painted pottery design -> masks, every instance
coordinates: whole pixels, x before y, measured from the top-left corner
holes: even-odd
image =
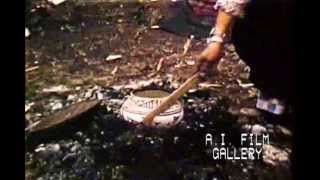
[[[120,112],[124,119],[132,123],[138,123],[142,122],[144,117],[152,110],[156,107],[160,105],[160,103],[170,94],[164,91],[158,90],[139,90],[131,93],[131,94],[124,103],[121,108]],[[153,125],[159,127],[170,127],[178,124],[181,120],[184,114],[183,107],[181,102],[177,101],[177,102],[164,112],[154,118]]]

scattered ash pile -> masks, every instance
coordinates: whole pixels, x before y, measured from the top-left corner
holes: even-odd
[[[271,140],[275,145],[279,139],[279,133],[283,136],[285,132],[280,131],[278,126],[266,123],[262,118],[259,123],[247,123],[243,126],[239,121],[239,116],[233,115],[229,112],[228,99],[216,95],[215,91],[201,90],[192,90],[182,98],[185,109],[185,115],[183,121],[175,127],[168,129],[151,129],[140,126],[133,126],[124,121],[118,113],[124,98],[133,90],[124,88],[118,89],[104,89],[98,86],[88,89],[84,90],[78,89],[78,94],[69,94],[65,100],[50,100],[55,103],[48,103],[48,114],[57,110],[55,105],[61,103],[62,108],[78,101],[89,99],[100,99],[101,103],[98,109],[82,127],[72,132],[67,132],[51,139],[28,146],[28,136],[26,136],[27,151],[25,155],[26,179],[128,179],[132,178],[165,179],[245,179],[259,178],[270,179],[276,177],[280,179],[291,177],[289,171],[290,163],[290,149],[283,146],[268,145],[263,159],[255,161],[236,161],[222,160],[216,161],[212,160],[212,154],[205,148],[205,133],[226,133],[230,135],[230,140],[236,147],[241,132],[250,132],[257,133],[268,132],[272,134]],[[172,91],[172,87],[167,82],[163,82],[163,87],[153,83],[146,88],[157,88]],[[29,111],[35,110],[37,105],[33,104]]]

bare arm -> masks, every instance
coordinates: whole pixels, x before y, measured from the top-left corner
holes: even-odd
[[[234,18],[233,17],[233,16],[228,14],[221,10],[219,10],[217,18],[215,24],[216,34],[220,35],[221,37],[223,34],[227,34],[230,29],[230,25],[231,25]]]
[[[219,8],[218,14],[215,22],[213,22],[215,28],[214,35],[219,38],[218,39],[218,40],[216,39],[212,41],[208,45],[201,53],[199,57],[198,70],[203,72],[204,76],[208,71],[213,70],[211,65],[217,65],[223,54],[222,55],[223,46],[223,36],[230,33],[232,24],[236,17],[240,16],[241,13],[246,4],[250,1],[248,0],[218,0],[215,8]],[[222,40],[219,40],[220,37]]]
[[[226,13],[220,10],[217,17],[215,24],[215,34],[221,36],[224,34],[228,33],[228,32],[230,29],[230,25],[231,25],[234,18],[233,17],[233,16]],[[217,61],[221,55],[223,46],[223,43],[217,42],[212,42],[214,43],[210,43],[206,49],[200,54],[200,60],[204,60],[214,62],[212,61]]]

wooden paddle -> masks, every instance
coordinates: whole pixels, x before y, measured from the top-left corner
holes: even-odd
[[[82,115],[89,112],[89,110],[93,109],[94,108],[100,104],[100,101],[96,100],[86,100],[88,101],[84,101],[76,103],[64,109],[44,118],[37,123],[27,128],[26,129],[27,132],[32,132],[43,131],[62,124],[72,121],[76,119]]]
[[[148,126],[151,126],[153,121],[154,117],[158,115],[166,110],[182,96],[183,94],[196,85],[199,79],[199,72],[198,72],[194,74],[194,75],[187,79],[187,81],[185,82],[177,89],[166,98],[159,106],[154,109],[144,117],[143,123]]]

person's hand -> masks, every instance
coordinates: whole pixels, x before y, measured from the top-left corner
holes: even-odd
[[[222,55],[223,49],[223,45],[222,43],[214,42],[212,43],[210,43],[207,48],[205,48],[199,56],[198,58],[197,69],[200,74],[201,79],[204,79],[209,76],[216,72],[216,68],[219,61],[223,54]]]

